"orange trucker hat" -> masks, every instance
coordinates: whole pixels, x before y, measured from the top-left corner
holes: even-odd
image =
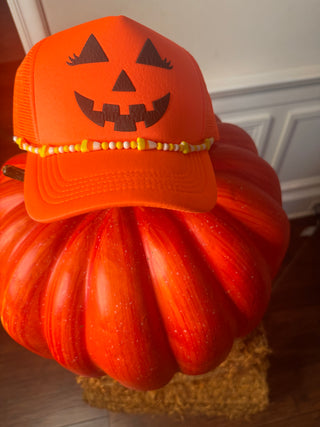
[[[20,148],[28,152],[24,185],[26,209],[34,220],[48,222],[99,209],[117,206],[149,206],[196,212],[210,211],[216,202],[215,176],[208,152],[214,140],[219,137],[210,97],[200,70],[195,60],[187,51],[168,39],[129,18],[119,16],[98,19],[55,34],[37,43],[26,56],[16,74],[14,94],[14,139]]]

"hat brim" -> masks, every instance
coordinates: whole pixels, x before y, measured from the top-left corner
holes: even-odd
[[[32,219],[42,222],[50,222],[88,212],[112,207],[141,206],[154,207],[195,212],[205,212],[211,210],[214,206],[217,198],[215,176],[211,160],[207,151],[185,154],[173,152],[149,151],[140,152],[136,151],[125,152],[121,150],[109,150],[105,151],[82,153],[68,153],[53,155],[42,158],[38,155],[28,152],[25,181],[25,202],[28,213]]]

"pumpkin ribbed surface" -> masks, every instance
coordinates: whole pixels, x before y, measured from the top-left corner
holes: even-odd
[[[268,305],[272,280],[278,270],[288,244],[289,232],[287,217],[282,209],[279,182],[272,168],[258,156],[254,144],[246,133],[235,126],[219,123],[221,141],[216,143],[210,153],[216,175],[218,194],[217,205],[210,213],[199,214],[140,207],[107,209],[48,224],[38,223],[30,219],[25,211],[22,183],[2,177],[0,207],[0,302],[2,323],[9,334],[19,343],[39,355],[57,360],[61,365],[77,374],[92,376],[109,375],[128,387],[143,390],[158,388],[167,383],[177,370],[189,374],[202,374],[214,368],[225,359],[235,339],[248,333],[258,325]],[[20,157],[14,163],[23,164],[24,158]]]

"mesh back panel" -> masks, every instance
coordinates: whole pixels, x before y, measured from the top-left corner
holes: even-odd
[[[30,50],[19,67],[16,74],[14,90],[13,113],[13,119],[14,135],[21,137],[23,137],[31,143],[39,144],[38,137],[37,126],[35,116],[34,91],[34,64],[36,55],[42,42],[39,42]]]

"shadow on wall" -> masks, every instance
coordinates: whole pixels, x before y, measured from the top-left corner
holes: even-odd
[[[17,31],[6,0],[0,2],[0,165],[7,159],[20,151],[16,149],[15,144],[11,144],[12,138],[12,112],[13,90],[14,78],[17,67],[24,57],[25,53]]]
[[[6,1],[1,1],[0,4],[0,63],[12,62],[17,61],[21,61],[25,55],[23,47],[18,34],[13,20],[8,6]]]

